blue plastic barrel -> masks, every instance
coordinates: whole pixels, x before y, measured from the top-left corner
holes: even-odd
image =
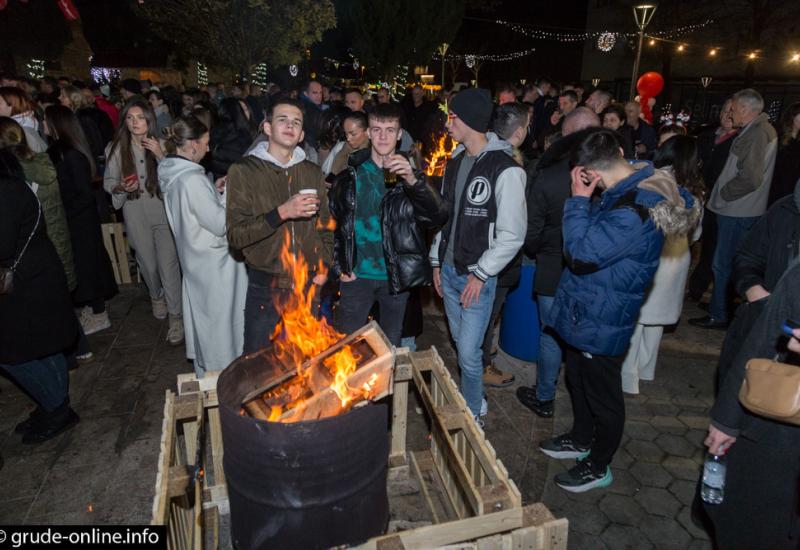
[[[537,303],[533,300],[533,284],[535,272],[535,265],[522,265],[519,285],[508,294],[503,311],[503,316],[500,329],[499,346],[504,352],[518,359],[528,362],[534,362],[538,359],[540,327]]]

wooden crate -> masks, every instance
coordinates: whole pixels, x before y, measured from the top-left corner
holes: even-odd
[[[395,550],[445,547],[449,549],[502,550],[509,549],[566,550],[568,524],[566,519],[555,519],[542,503],[523,507],[520,492],[480,428],[474,422],[465,402],[434,347],[426,351],[409,353],[405,348],[397,349],[394,373],[389,480],[413,476],[431,513],[432,524],[371,539],[357,548],[364,550]],[[218,548],[219,516],[229,512],[222,462],[223,451],[214,373],[198,381],[192,374],[178,375],[178,395],[168,391],[152,523],[168,525],[168,548],[200,548],[205,536],[206,547]],[[407,453],[406,441],[410,388],[417,392],[430,424],[430,449]],[[178,445],[180,439],[174,435],[182,430],[183,441],[195,439],[198,428],[210,438],[211,457],[207,459],[205,479],[194,483],[195,500],[187,499],[185,464],[190,464],[196,446]]]
[[[115,278],[117,284],[130,284],[134,282],[131,276],[130,268],[129,249],[127,240],[125,234],[123,223],[113,222],[115,223],[106,223],[101,225],[103,242],[111,262]],[[137,272],[137,280],[141,283],[141,279]]]

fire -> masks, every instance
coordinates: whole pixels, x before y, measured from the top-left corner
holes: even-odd
[[[324,318],[317,318],[314,314],[317,308],[317,285],[311,283],[309,265],[301,253],[292,252],[290,231],[286,231],[285,238],[280,257],[282,265],[292,279],[292,289],[287,298],[276,303],[281,319],[271,337],[277,358],[284,364],[296,365],[297,377],[263,396],[270,405],[268,421],[279,421],[284,413],[290,409],[303,410],[308,397],[329,389],[336,394],[343,410],[356,399],[366,398],[379,379],[375,374],[359,388],[352,388],[347,384],[348,378],[357,370],[359,357],[351,346],[345,345],[340,350],[318,362],[307,364],[308,360],[318,356],[346,336],[332,328]],[[327,271],[320,260],[313,272],[317,275],[326,275]]]
[[[442,134],[437,141],[437,147],[430,156],[425,159],[427,164],[426,175],[431,176],[443,176],[445,164],[457,147],[457,143],[446,134]],[[449,141],[449,146],[447,145]]]

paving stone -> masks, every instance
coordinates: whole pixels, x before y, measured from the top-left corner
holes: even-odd
[[[669,400],[658,400],[650,399],[646,406],[651,412],[654,417],[661,416],[674,416],[678,414],[680,410],[680,408]]]
[[[570,523],[570,530],[568,536],[568,550],[613,550],[613,548],[606,545],[600,537],[577,531],[573,531]]]
[[[637,528],[621,525],[613,524],[601,535],[601,539],[608,545],[608,548],[616,550],[647,550],[653,547],[651,543],[647,540]]]
[[[713,544],[709,540],[697,539],[693,539],[689,546],[688,546],[687,550],[713,550]]]
[[[683,411],[676,417],[689,428],[700,430],[707,430],[709,423],[709,419],[708,414],[703,415],[701,414],[686,414],[686,411]]]
[[[653,416],[650,410],[642,403],[633,403],[627,404],[626,402],[626,422],[631,420],[644,421],[650,420]]]
[[[611,467],[627,469],[633,464],[634,460],[632,456],[623,448],[619,448],[614,455],[611,463]]]
[[[689,534],[694,538],[704,540],[710,540],[709,535],[702,529],[695,525],[691,519],[691,506],[684,506],[680,511],[677,517],[678,521]]]
[[[673,478],[668,471],[658,464],[640,462],[633,465],[629,472],[643,485],[660,488],[665,488],[669,485]]]
[[[635,440],[631,440],[627,445],[626,449],[637,462],[659,463],[663,459],[664,455],[663,451],[654,443],[650,442]]]
[[[662,465],[670,474],[676,478],[689,481],[696,481],[699,477],[701,466],[700,461],[689,458],[670,456],[663,461]]]
[[[43,483],[49,467],[49,462],[52,460],[48,453],[40,453],[33,455],[12,453],[4,443],[3,452],[5,463],[0,472],[0,490],[4,501],[18,499],[25,497],[35,497]]]
[[[687,531],[677,522],[672,519],[651,515],[645,518],[640,525],[640,529],[645,535],[657,548],[681,550],[685,550],[686,546],[690,543],[691,538]]]
[[[665,489],[649,487],[643,487],[635,497],[637,501],[644,509],[647,513],[670,518],[674,518],[676,514],[681,508],[681,503]]]
[[[650,420],[650,424],[660,432],[677,435],[682,435],[686,433],[688,429],[680,420],[673,416],[656,415]]]
[[[696,448],[704,450],[706,449],[704,441],[707,436],[707,429],[690,429],[684,436],[687,440],[691,442]]]
[[[634,421],[628,420],[625,425],[624,432],[633,439],[645,441],[653,441],[658,435],[658,431],[653,426],[646,422],[642,421]]]
[[[0,501],[0,516],[3,525],[21,525],[24,521],[30,507],[35,498],[33,496],[20,499],[8,500]]]
[[[646,514],[642,508],[633,498],[620,495],[609,494],[604,497],[600,504],[600,508],[607,517],[615,524],[619,524],[633,526],[637,526],[642,519]]]
[[[691,506],[693,501],[697,486],[696,480],[692,481],[676,479],[669,485],[668,489],[684,506]]]
[[[629,471],[612,467],[613,482],[608,488],[609,492],[626,496],[633,496],[639,491],[642,486],[641,484]]]
[[[109,461],[88,465],[66,468],[55,468],[51,469],[47,478],[30,509],[29,518],[38,518],[56,514],[83,513],[96,498],[98,494],[108,488],[116,466],[115,461]],[[149,474],[136,481],[144,487],[144,479],[150,482],[151,478]]]
[[[595,536],[600,535],[603,531],[610,523],[609,519],[599,508],[596,504],[584,503],[574,503],[570,511],[570,535],[573,529],[580,532],[590,534]]]
[[[667,455],[691,458],[696,453],[696,447],[689,441],[682,436],[667,434],[662,434],[654,441]]]

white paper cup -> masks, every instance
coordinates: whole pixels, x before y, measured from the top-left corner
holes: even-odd
[[[311,188],[305,188],[307,189],[302,189],[298,191],[299,194],[308,195],[317,195],[318,193],[317,189]]]

